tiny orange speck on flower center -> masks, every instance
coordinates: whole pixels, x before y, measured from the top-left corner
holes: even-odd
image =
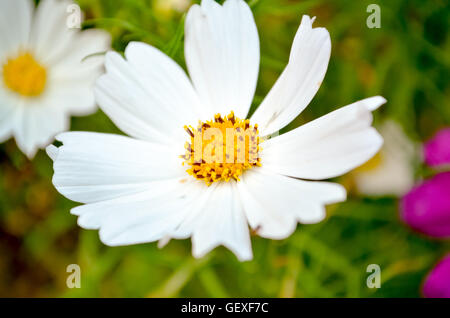
[[[257,125],[251,126],[249,120],[244,120],[237,118],[232,111],[228,116],[223,117],[219,114],[215,115],[214,119],[206,122],[200,122],[196,129],[190,126],[185,126],[184,129],[189,135],[190,141],[185,143],[186,154],[182,156],[185,160],[184,164],[189,165],[188,173],[197,179],[204,181],[208,186],[217,181],[228,181],[232,180],[239,181],[239,177],[246,170],[250,169],[255,166],[261,166],[260,159],[258,155],[260,148],[259,146],[260,140],[258,133]]]
[[[9,59],[3,66],[3,79],[6,86],[11,90],[23,96],[30,97],[35,97],[41,95],[45,88],[47,77],[46,69],[36,61],[32,54],[28,53],[24,53],[16,57]]]

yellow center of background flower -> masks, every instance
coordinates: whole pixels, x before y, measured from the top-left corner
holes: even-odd
[[[358,173],[363,172],[361,173],[368,172],[372,172],[378,169],[383,163],[384,159],[382,154],[380,153],[382,152],[378,152],[378,153],[365,163],[359,167],[353,170],[355,171],[352,171]]]
[[[13,91],[23,96],[30,97],[35,97],[40,95],[44,91],[46,83],[47,75],[46,69],[36,61],[30,53],[24,53],[15,58],[8,60],[3,66],[3,78],[6,86]]]
[[[219,114],[215,115],[214,120],[199,123],[197,130],[190,126],[184,127],[190,138],[190,142],[185,143],[186,154],[182,157],[186,160],[183,164],[189,165],[188,173],[197,179],[204,181],[208,186],[217,181],[227,181],[234,180],[239,181],[239,177],[246,170],[250,169],[255,166],[261,166],[260,159],[258,156],[260,139],[258,135],[257,125],[251,126],[249,120],[242,120],[235,117],[233,111],[227,116],[223,117]]]

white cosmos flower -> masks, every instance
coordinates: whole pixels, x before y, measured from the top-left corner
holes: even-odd
[[[95,80],[99,76],[103,62],[102,57],[91,57],[81,61],[88,55],[109,50],[109,37],[106,32],[91,30],[81,32],[77,29],[71,29],[66,25],[70,14],[67,10],[73,1],[42,0],[35,10],[33,0],[0,0],[0,143],[14,136],[19,147],[29,158],[33,157],[38,149],[47,146],[56,134],[69,129],[70,115],[86,115],[96,110],[94,95],[92,91]]]
[[[54,186],[67,198],[85,204],[70,211],[77,216],[79,225],[87,229],[100,229],[100,238],[105,244],[113,246],[192,237],[193,256],[201,257],[218,245],[224,245],[235,253],[240,260],[250,260],[252,255],[249,227],[264,238],[284,239],[295,231],[297,223],[315,223],[325,219],[325,205],[345,200],[347,191],[339,184],[315,181],[339,176],[362,164],[374,155],[382,145],[382,138],[371,125],[373,111],[386,101],[381,97],[372,97],[344,107],[287,133],[267,140],[260,139],[259,165],[249,165],[244,172],[233,166],[227,172],[207,163],[196,166],[206,175],[189,174],[179,155],[184,153],[184,146],[194,129],[185,126],[212,119],[216,113],[226,115],[233,111],[236,117],[215,117],[217,125],[234,121],[245,126],[250,124],[236,118],[246,118],[252,101],[257,81],[260,56],[257,29],[249,6],[242,0],[228,0],[222,6],[211,0],[203,0],[201,6],[193,4],[188,13],[185,26],[185,56],[190,77],[173,61],[157,49],[146,44],[133,42],[126,47],[125,58],[114,52],[108,52],[105,62],[107,71],[96,83],[96,99],[102,109],[128,137],[109,134],[74,132],[60,134],[57,138],[64,145],[60,147],[49,146],[48,152],[54,161]],[[329,60],[331,47],[329,34],[325,28],[312,28],[313,19],[304,15],[295,37],[288,65],[264,101],[250,119],[252,125],[258,124],[259,136],[268,136],[287,125],[306,107],[317,91],[324,77]],[[214,173],[215,182],[208,185],[194,177],[203,178]]]

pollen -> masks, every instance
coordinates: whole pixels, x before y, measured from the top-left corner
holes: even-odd
[[[185,126],[184,128],[189,137],[189,141],[185,143],[185,152],[183,165],[188,166],[187,173],[200,180],[204,181],[208,186],[215,182],[222,181],[228,182],[232,180],[239,181],[239,177],[247,170],[257,166],[262,166],[258,155],[260,150],[260,139],[257,125],[251,126],[249,120],[244,120],[237,118],[232,111],[228,116],[223,117],[219,114],[215,115],[213,120],[202,122],[200,121],[196,129],[191,126]]]
[[[31,53],[24,53],[15,58],[9,59],[3,66],[3,79],[6,86],[14,92],[26,97],[35,97],[41,95],[45,88],[47,77],[46,69],[36,61]]]

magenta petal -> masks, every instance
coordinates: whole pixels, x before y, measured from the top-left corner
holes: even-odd
[[[440,238],[450,238],[450,172],[447,172],[439,174],[415,187],[407,194],[403,198],[401,204],[401,218],[410,226],[414,229],[427,235]]]
[[[450,128],[444,128],[437,133],[432,139],[425,143],[423,151],[424,151],[424,155],[425,163],[430,166],[437,166],[441,165],[450,164]]]
[[[425,281],[423,288],[423,293],[425,297],[432,298],[450,298],[450,254],[449,254],[440,261],[428,275]]]

